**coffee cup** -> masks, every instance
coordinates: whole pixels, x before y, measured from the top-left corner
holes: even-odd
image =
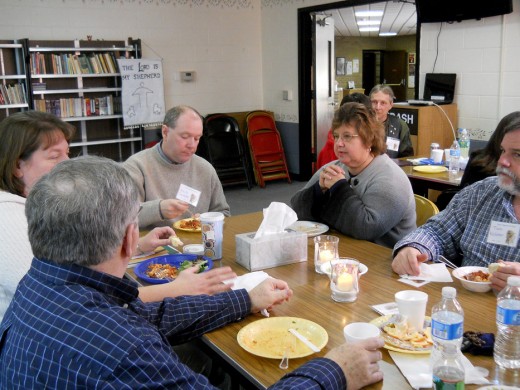
[[[344,336],[347,342],[352,343],[356,343],[372,337],[378,337],[380,334],[380,329],[376,325],[369,323],[359,322],[355,322],[349,324],[344,327]]]

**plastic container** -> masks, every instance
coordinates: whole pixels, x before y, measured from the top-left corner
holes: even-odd
[[[455,345],[446,345],[439,359],[434,362],[433,367],[433,388],[437,390],[462,390],[466,387],[464,383],[465,377],[465,373],[463,364],[461,360],[461,354]]]
[[[510,276],[507,281],[507,286],[498,294],[497,301],[496,321],[497,325],[497,332],[494,347],[494,359],[496,364],[500,367],[510,369],[520,369],[520,276]]]
[[[454,141],[450,148],[449,172],[449,176],[452,177],[456,177],[459,171],[460,155],[460,148],[459,144],[457,140],[454,140]]]
[[[433,363],[439,359],[443,351],[451,344],[457,351],[461,349],[463,335],[464,313],[462,308],[456,298],[457,290],[452,287],[442,287],[442,298],[440,302],[433,306],[431,318],[431,325],[433,345],[431,356],[431,362]]]
[[[461,129],[460,132],[459,144],[460,148],[460,157],[466,159],[469,157],[470,142],[470,138],[469,133],[467,129]]]
[[[220,212],[208,212],[200,215],[202,236],[202,244],[204,247],[204,255],[213,260],[220,260],[222,256],[223,232],[224,214]]]

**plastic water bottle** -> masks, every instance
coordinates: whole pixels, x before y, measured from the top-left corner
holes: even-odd
[[[460,159],[460,148],[459,144],[457,140],[454,140],[454,141],[450,148],[449,174],[450,177],[456,177],[458,173],[459,169]]]
[[[464,383],[465,377],[465,371],[460,356],[461,354],[455,345],[450,344],[445,346],[445,348],[440,357],[433,365],[433,379],[434,389],[439,390],[462,390],[466,387]]]
[[[510,276],[507,281],[507,286],[498,294],[497,301],[496,321],[497,327],[497,333],[494,348],[494,359],[496,364],[503,368],[516,369],[520,368],[520,276]]]
[[[460,156],[463,158],[467,159],[469,155],[470,143],[469,133],[468,133],[467,129],[462,129],[460,132],[459,144],[460,148]]]
[[[441,301],[432,307],[431,326],[433,345],[431,356],[431,362],[434,363],[440,358],[442,353],[448,345],[452,345],[459,352],[462,344],[463,332],[464,312],[456,297],[457,292],[455,288],[451,287],[442,287],[442,297]]]

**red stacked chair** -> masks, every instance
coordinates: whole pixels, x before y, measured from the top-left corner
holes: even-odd
[[[283,147],[280,135],[276,127],[273,116],[269,112],[263,111],[252,111],[246,116],[247,130],[247,137],[250,149],[256,180],[260,187],[265,187],[265,181],[282,179],[286,178],[290,184],[291,183]]]

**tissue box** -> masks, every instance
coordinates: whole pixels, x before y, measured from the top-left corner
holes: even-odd
[[[286,232],[282,234],[276,234],[259,238],[254,240],[255,232],[250,233],[236,234],[236,261],[250,271],[255,271],[292,263],[307,261],[308,245],[308,241],[307,234],[303,232]]]

